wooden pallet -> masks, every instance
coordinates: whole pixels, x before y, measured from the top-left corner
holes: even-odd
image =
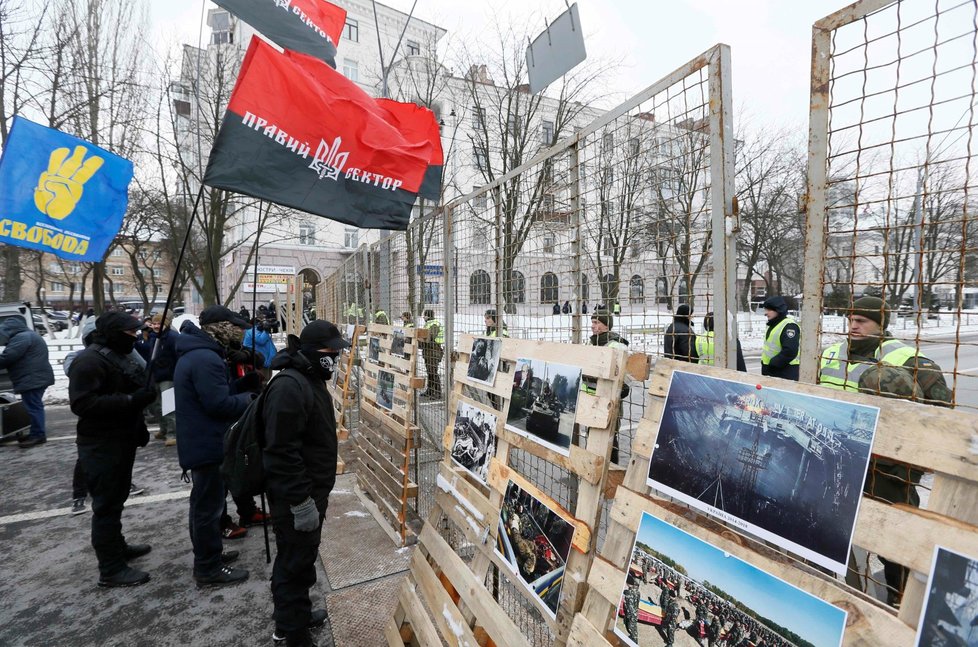
[[[416,459],[420,440],[420,431],[413,423],[416,389],[423,386],[423,378],[416,376],[417,341],[428,334],[424,330],[370,324],[367,336],[367,346],[360,349],[360,367],[363,372],[359,423],[356,436],[358,487],[373,500],[380,515],[377,521],[386,525],[402,546],[416,543],[421,524],[415,511],[418,487],[411,475],[412,458]],[[378,404],[380,372],[386,372],[394,378],[393,402],[389,409]],[[390,350],[396,333],[402,334],[404,341],[403,353],[394,354]],[[376,361],[369,358],[369,339],[378,339],[380,349]]]
[[[423,529],[408,579],[403,586],[395,615],[386,632],[390,646],[448,644],[525,646],[530,644],[484,584],[492,566],[539,612],[562,645],[568,639],[574,615],[583,603],[586,577],[594,551],[594,532],[598,526],[626,364],[625,352],[613,349],[508,339],[502,339],[501,363],[491,386],[468,379],[467,369],[474,336],[463,335],[458,342],[459,356],[455,366],[450,425],[445,430],[445,455],[437,479],[436,504]],[[572,546],[567,560],[556,618],[552,618],[538,597],[530,593],[495,550],[499,515],[509,481],[514,483],[573,524]],[[567,456],[503,427],[512,394],[516,361],[522,357],[581,367],[584,375],[597,379],[596,395],[580,393],[575,414],[575,424],[590,427],[585,447],[571,445]],[[498,416],[496,453],[490,462],[485,483],[451,460],[450,446],[459,401]],[[577,490],[577,503],[573,510],[567,510],[512,465],[511,450],[518,448],[567,470]],[[475,552],[470,561],[464,561],[437,532],[446,519],[463,534],[465,545]]]
[[[357,391],[353,388],[352,379],[353,372],[359,361],[359,354],[358,345],[360,337],[365,330],[363,326],[354,326],[352,334],[348,340],[351,344],[350,348],[343,351],[338,361],[334,380],[327,385],[332,399],[337,425],[337,435],[340,442],[348,439],[351,420],[351,410],[357,407]]]
[[[679,370],[744,382],[744,375],[734,371],[661,359],[655,364],[645,416],[637,428],[630,464],[615,497],[606,538],[587,578],[589,589],[580,620],[575,622],[571,643],[579,645],[603,644],[594,637],[604,635],[611,644],[619,644],[613,629],[635,536],[644,511],[848,612],[844,645],[913,645],[927,574],[936,544],[970,555],[978,555],[978,528],[974,524],[978,501],[978,461],[973,445],[978,418],[971,414],[895,400],[831,390],[822,387],[751,375],[749,383],[879,407],[880,417],[873,447],[874,454],[919,465],[937,473],[927,511],[903,505],[889,505],[863,496],[856,522],[853,544],[913,569],[903,604],[898,612],[836,578],[696,511],[657,496],[646,484],[651,457],[672,372]],[[887,533],[880,529],[900,529]]]

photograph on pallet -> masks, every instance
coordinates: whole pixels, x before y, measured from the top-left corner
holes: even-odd
[[[552,618],[556,617],[567,559],[570,552],[575,528],[573,524],[513,482],[509,480],[499,514],[496,551],[516,576],[522,586],[541,602]]]
[[[839,574],[844,574],[880,409],[786,390],[680,371],[673,372],[650,462],[647,482],[653,488]]]
[[[494,384],[495,377],[499,364],[502,345],[502,339],[475,338],[473,341],[467,371],[467,377],[476,382],[490,386]]]
[[[344,338],[348,341],[352,341],[353,336],[355,331],[355,324],[346,324],[344,332]]]
[[[369,337],[368,354],[368,359],[373,362],[379,362],[380,344],[379,338],[375,337]]]
[[[934,552],[925,602],[918,627],[916,647],[978,646],[978,558],[967,556],[937,545]]]
[[[392,336],[390,353],[395,356],[404,356],[405,339],[403,330],[394,330]]]
[[[394,398],[394,391],[395,379],[393,373],[381,370],[378,373],[377,404],[381,407],[388,410],[393,410]]]
[[[507,417],[506,428],[536,441],[547,447],[568,456],[572,436],[582,375],[582,368],[536,359],[517,359],[513,388]]]
[[[481,482],[486,483],[490,461],[495,452],[497,423],[499,418],[494,414],[459,399],[457,405],[450,451],[452,460],[468,471]]]
[[[841,644],[847,616],[846,612],[644,511],[634,543],[613,630],[625,643],[635,647],[659,647],[667,645],[768,645],[774,647],[837,647]]]

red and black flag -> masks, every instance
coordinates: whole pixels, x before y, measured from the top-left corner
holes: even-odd
[[[431,138],[433,114],[428,110],[416,111],[413,119],[404,111],[395,122],[390,113],[354,83],[317,59],[291,51],[282,53],[257,38],[252,39],[211,154],[204,179],[204,184],[256,197],[363,228],[405,229],[430,163],[439,159]]]
[[[390,113],[389,121],[393,124],[406,136],[410,138],[427,138],[432,144],[432,154],[419,194],[423,198],[437,201],[441,198],[441,193],[444,159],[439,126],[432,112],[428,109],[413,103],[404,103],[382,98],[375,101]]]
[[[337,45],[346,21],[346,10],[323,0],[213,0],[216,4],[226,9],[283,48],[310,55],[326,62],[332,67],[336,68],[335,59]]]

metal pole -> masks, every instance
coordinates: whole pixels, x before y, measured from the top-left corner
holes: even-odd
[[[444,221],[443,232],[445,304],[444,324],[445,328],[445,351],[443,355],[445,362],[445,379],[444,384],[446,420],[450,420],[452,413],[450,409],[451,398],[448,394],[453,383],[451,355],[455,347],[455,329],[454,325],[455,301],[454,285],[456,278],[454,274],[454,261],[453,208],[445,207],[443,214]]]
[[[503,257],[504,253],[503,246],[502,217],[501,193],[499,185],[493,189],[494,212],[495,218],[495,268],[496,282],[494,296],[494,300],[496,312],[496,337],[503,338],[503,325],[505,312],[503,308],[503,289],[505,269],[503,267]]]
[[[581,204],[580,149],[581,141],[579,135],[569,149],[570,157],[570,184],[571,228],[573,233],[572,246],[572,263],[574,299],[574,307],[572,315],[572,343],[581,345],[583,337],[582,333],[583,319],[582,310],[581,277],[582,273],[581,262],[583,251],[581,219]]]

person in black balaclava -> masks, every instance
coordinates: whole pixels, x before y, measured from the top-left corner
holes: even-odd
[[[316,320],[305,327],[298,338],[290,334],[287,348],[275,356],[270,368],[282,371],[269,385],[265,397],[263,412],[266,445],[263,454],[267,490],[277,550],[271,578],[275,626],[274,641],[286,640],[288,646],[316,647],[308,630],[323,624],[327,616],[324,608],[313,611],[308,591],[316,581],[316,562],[329,495],[335,482],[337,455],[336,421],[330,396],[323,384],[331,378],[340,351],[351,346],[343,338],[335,325],[325,320]]]
[[[664,357],[681,361],[697,363],[698,357],[695,346],[695,334],[692,329],[690,318],[692,314],[691,306],[682,303],[678,308],[673,318],[673,322],[666,329],[663,340],[664,345],[663,350]]]
[[[122,534],[121,513],[130,491],[136,447],[145,447],[149,438],[142,410],[156,399],[155,389],[148,388],[145,367],[131,357],[142,322],[124,312],[107,312],[99,317],[90,344],[75,357],[69,372],[69,398],[72,412],[78,416],[76,440],[79,458],[92,499],[92,543],[97,556],[100,575],[98,586],[114,587],[140,585],[150,580],[149,573],[129,567],[128,562],[149,553],[152,547],[145,544],[128,544]]]

